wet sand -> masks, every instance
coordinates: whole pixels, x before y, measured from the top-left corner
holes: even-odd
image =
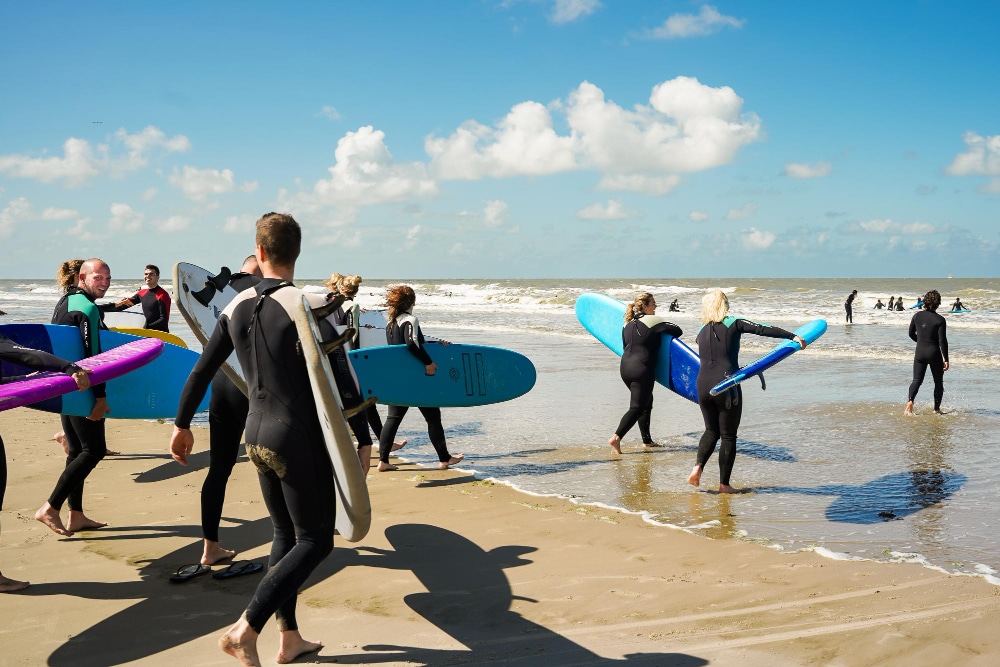
[[[1000,588],[980,578],[949,575],[916,565],[828,560],[812,553],[782,554],[759,545],[706,538],[647,524],[632,514],[526,495],[453,471],[420,468],[404,462],[397,473],[369,473],[374,522],[369,536],[355,545],[337,538],[333,555],[322,564],[299,595],[298,619],[304,636],[326,646],[299,663],[446,665],[498,662],[515,665],[933,665],[1000,665]],[[217,637],[239,617],[261,575],[218,581],[206,575],[183,584],[169,584],[168,575],[200,558],[199,493],[207,465],[207,430],[197,430],[193,465],[185,469],[166,456],[170,425],[116,420],[108,422],[109,446],[124,453],[104,460],[88,480],[84,508],[91,517],[111,523],[110,527],[61,539],[31,517],[51,491],[65,461],[60,447],[49,438],[60,427],[55,415],[21,409],[0,413],[0,431],[6,444],[9,474],[0,539],[0,572],[33,584],[21,593],[0,595],[0,663],[14,665],[234,665],[216,646]],[[252,466],[241,457],[229,485],[221,535],[224,546],[240,550],[240,558],[267,559],[271,530]],[[274,664],[278,633],[272,621],[260,637],[263,664]],[[720,515],[725,517],[727,498],[717,497]]]

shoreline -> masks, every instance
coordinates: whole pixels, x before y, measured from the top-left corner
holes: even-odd
[[[713,540],[681,530],[664,531],[636,514],[529,494],[458,471],[438,471],[403,463],[397,473],[368,474],[374,518],[370,535],[354,545],[337,538],[334,551],[300,592],[298,614],[304,636],[327,644],[319,653],[301,660],[353,664],[478,664],[500,659],[519,665],[585,664],[678,665],[731,664],[737,660],[748,665],[997,664],[1000,644],[993,636],[1000,618],[1000,589],[981,578],[946,574],[916,564],[833,560],[812,552],[786,553],[739,540]],[[108,420],[109,444],[125,455],[105,458],[88,480],[85,501],[89,515],[112,523],[108,528],[61,539],[30,517],[54,484],[65,459],[50,435],[59,428],[57,416],[23,409],[0,413],[0,432],[6,442],[9,476],[0,543],[0,571],[33,584],[22,593],[0,595],[0,638],[9,664],[91,665],[236,664],[216,648],[215,639],[239,616],[258,580],[255,575],[224,582],[205,577],[183,584],[170,584],[166,577],[201,554],[198,496],[207,460],[207,432],[197,431],[192,468],[182,468],[166,455],[170,424]],[[240,549],[240,557],[265,560],[271,533],[252,466],[242,456],[229,483],[221,535],[224,546]],[[263,664],[273,664],[277,632],[272,621],[260,636]]]

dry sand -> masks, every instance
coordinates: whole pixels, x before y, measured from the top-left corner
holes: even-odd
[[[341,541],[300,594],[298,618],[304,635],[326,646],[303,663],[440,665],[496,663],[518,665],[1000,665],[1000,588],[979,578],[952,576],[915,565],[833,561],[811,553],[783,554],[755,544],[709,539],[647,524],[634,515],[526,495],[453,471],[429,470],[403,464],[399,472],[369,474],[374,519],[370,534],[358,545]],[[33,582],[25,592],[0,596],[0,665],[236,665],[216,647],[217,636],[239,617],[260,575],[222,581],[206,576],[180,585],[168,583],[168,574],[200,557],[199,492],[207,463],[207,431],[198,430],[192,467],[181,467],[166,456],[170,425],[109,420],[109,445],[124,455],[106,458],[88,480],[84,504],[89,516],[112,523],[105,529],[62,539],[30,517],[51,491],[65,458],[51,437],[58,428],[57,417],[21,408],[0,414],[10,474],[0,537],[0,569],[7,576]],[[266,559],[271,529],[251,465],[242,458],[230,482],[222,529],[222,541],[245,558]],[[264,664],[274,664],[278,633],[271,622],[260,637]],[[729,499],[719,498],[721,516]]]

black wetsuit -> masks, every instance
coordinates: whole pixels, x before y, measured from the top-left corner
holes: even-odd
[[[253,288],[241,292],[221,313],[217,325],[183,390],[174,425],[186,429],[213,377],[234,348],[248,382],[250,408],[246,425],[247,455],[257,468],[262,493],[275,528],[268,570],[260,582],[244,616],[257,633],[274,613],[280,630],[296,630],[295,609],[297,593],[315,567],[332,551],[336,499],[331,461],[326,448],[305,362],[298,349],[299,337],[290,312],[303,293],[286,281],[266,277]]]
[[[934,311],[921,310],[914,315],[909,326],[909,337],[917,343],[913,367],[913,379],[908,390],[908,401],[913,402],[924,379],[927,368],[930,367],[934,384],[934,410],[939,410],[944,392],[943,381],[944,363],[948,361],[948,346],[946,332],[946,319]]]
[[[21,346],[0,333],[0,360],[22,365],[36,370],[57,371],[71,374],[79,370],[78,366],[71,362],[46,352]],[[7,479],[7,468],[4,444],[0,436],[0,509],[2,509]],[[21,376],[11,376],[9,377],[0,377],[0,384],[18,379]]]
[[[623,415],[615,434],[622,439],[638,421],[643,444],[649,444],[653,442],[650,432],[650,420],[653,401],[653,394],[657,358],[664,334],[675,337],[682,336],[682,330],[677,326],[654,315],[639,315],[624,325],[622,332],[623,350],[620,365],[620,374],[623,381],[630,389],[631,394],[629,410]]]
[[[215,542],[219,541],[219,528],[228,480],[236,463],[249,409],[249,401],[220,367],[212,380],[209,413],[210,435],[210,464],[201,492],[201,521],[204,539]],[[238,271],[230,277],[229,283],[238,293],[251,288],[261,281],[260,277]]]
[[[332,355],[331,365],[343,405],[347,409],[355,407],[363,401],[358,383],[347,357],[347,351],[356,349],[361,335],[357,334],[341,348],[337,348]],[[372,412],[379,428],[372,427],[378,437],[381,432],[382,425],[376,408],[373,404],[366,411],[354,415],[347,420],[357,440],[358,449],[372,446],[373,442],[369,428]],[[334,324],[358,330],[359,325],[359,307],[351,300],[346,300],[333,314]],[[328,301],[335,297],[336,293],[327,294]]]
[[[104,312],[119,312],[127,310],[137,304],[141,304],[145,320],[144,328],[167,332],[171,302],[169,294],[162,287],[158,286],[152,289],[144,288],[127,299],[128,303],[120,304],[102,304],[98,307]]]
[[[409,313],[403,313],[388,323],[386,330],[387,345],[405,344],[410,352],[426,366],[434,363],[424,347],[425,342],[416,317]],[[441,462],[451,461],[451,456],[447,448],[440,408],[418,407],[427,423],[429,438]],[[379,460],[387,464],[396,434],[408,407],[389,405],[386,421],[379,438]]]
[[[857,294],[851,293],[847,298],[845,302],[846,322],[851,323],[853,322],[852,311],[852,304]]]
[[[703,469],[714,451],[716,443],[722,437],[719,454],[720,484],[728,485],[735,460],[737,433],[742,413],[742,391],[740,385],[715,397],[709,393],[713,387],[739,368],[738,356],[741,334],[748,333],[774,338],[793,339],[794,334],[783,329],[760,324],[743,319],[728,317],[723,321],[706,324],[699,332],[696,339],[699,347],[700,367],[697,379],[698,402],[701,409],[706,429],[699,443],[697,463]]]
[[[94,421],[84,417],[61,415],[60,419],[69,452],[67,456],[65,468],[48,500],[49,504],[58,511],[67,500],[70,511],[83,511],[82,501],[85,479],[106,455],[107,450],[104,418]],[[94,304],[94,298],[80,288],[72,287],[60,299],[55,307],[51,323],[78,327],[83,338],[84,356],[89,357],[100,353],[100,330],[106,328],[103,323],[103,312]],[[91,386],[95,398],[106,398],[106,388],[103,383]]]

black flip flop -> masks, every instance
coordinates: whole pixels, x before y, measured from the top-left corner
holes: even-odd
[[[170,576],[169,580],[174,583],[182,583],[202,575],[206,574],[211,571],[211,567],[200,564],[194,564],[181,567],[177,569],[174,575]]]
[[[264,567],[262,563],[258,562],[243,560],[235,561],[223,570],[213,573],[213,578],[221,580],[236,577],[252,574],[261,571]]]

